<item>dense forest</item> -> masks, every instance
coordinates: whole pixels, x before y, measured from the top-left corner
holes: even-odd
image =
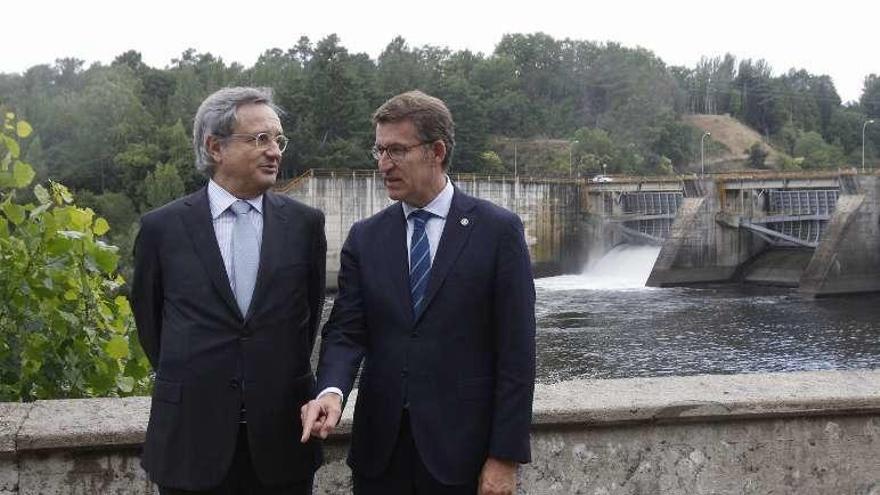
[[[33,124],[34,136],[23,143],[22,157],[37,167],[37,180],[52,178],[75,190],[79,202],[93,207],[114,225],[114,240],[125,250],[138,214],[193,189],[203,181],[192,166],[190,128],[197,105],[209,93],[228,84],[270,86],[284,111],[283,124],[293,144],[284,157],[282,178],[290,178],[310,168],[368,168],[374,166],[368,154],[372,139],[369,113],[391,95],[417,87],[448,102],[457,123],[457,143],[452,168],[457,172],[513,173],[515,153],[519,153],[518,174],[567,176],[571,165],[578,176],[601,172],[604,164],[608,173],[670,174],[692,171],[699,160],[701,131],[682,119],[689,114],[727,114],[759,132],[764,142],[751,148],[744,166],[792,169],[834,168],[861,164],[863,123],[880,114],[880,75],[867,75],[860,100],[843,105],[830,77],[793,69],[778,76],[764,60],[737,60],[732,56],[704,59],[694,68],[668,66],[649,50],[616,44],[556,38],[538,33],[505,35],[490,55],[430,46],[410,47],[402,37],[393,39],[375,61],[364,53],[350,53],[333,34],[315,43],[303,37],[291,48],[266,50],[251,68],[189,49],[163,69],[148,67],[136,51],[123,52],[109,65],[95,64],[86,68],[82,60],[66,58],[16,74],[0,74],[0,106]],[[880,123],[867,127],[867,158],[873,165],[880,142]],[[766,160],[768,144],[780,152],[775,164]],[[723,152],[710,138],[707,153]]]

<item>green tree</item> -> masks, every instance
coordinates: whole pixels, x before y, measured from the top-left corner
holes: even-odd
[[[865,77],[864,82],[863,91],[860,100],[860,104],[863,110],[864,114],[871,118],[880,117],[880,75],[872,73]]]
[[[576,170],[583,174],[597,174],[603,172],[603,165],[611,164],[615,155],[615,145],[607,132],[601,129],[596,129],[582,128],[575,132],[574,137],[575,142],[573,145],[572,152]]]
[[[765,169],[765,162],[769,152],[765,150],[762,144],[758,142],[754,142],[746,151],[748,155],[748,162],[750,167],[758,169]]]
[[[177,198],[181,197],[184,193],[184,182],[179,176],[177,168],[172,164],[166,164],[158,163],[154,171],[148,174],[144,182],[145,198],[145,205],[146,209],[153,209],[161,206]]]
[[[32,167],[20,159],[20,140],[31,133],[30,126],[10,112],[4,114],[4,126],[0,134],[0,400],[30,400],[52,398],[127,395],[147,392],[149,363],[138,345],[128,300],[117,292],[125,282],[116,272],[118,257],[116,248],[100,240],[109,230],[109,224],[90,209],[77,207],[68,189],[57,182],[35,186],[32,191],[36,203],[23,203],[18,200],[35,177]]]
[[[497,153],[493,151],[487,151],[480,154],[479,158],[481,167],[481,172],[491,174],[500,174],[506,172],[501,159]]]
[[[799,164],[802,168],[807,169],[834,168],[844,165],[844,156],[842,150],[838,147],[829,144],[824,141],[819,133],[812,131],[801,134],[794,146],[794,153],[795,157],[804,159]]]

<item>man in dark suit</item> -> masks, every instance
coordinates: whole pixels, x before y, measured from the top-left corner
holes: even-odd
[[[296,442],[301,434],[300,407],[314,396],[315,386],[309,363],[324,298],[326,245],[323,213],[267,190],[274,184],[287,141],[269,92],[254,88],[225,88],[209,96],[201,105],[195,118],[193,137],[197,167],[211,178],[205,188],[144,215],[136,244],[132,300],[141,343],[156,373],[151,412],[141,463],[163,494],[311,494],[313,473],[322,460],[319,445]]]
[[[319,397],[303,408],[303,442],[313,435],[324,438],[337,422],[363,358],[350,455],[356,495],[514,493],[517,464],[530,461],[529,435],[535,372],[534,287],[522,223],[516,215],[489,202],[467,196],[452,185],[446,174],[454,145],[453,118],[443,102],[416,90],[391,98],[373,114],[376,136],[373,151],[390,197],[398,202],[371,217],[354,224],[342,249],[338,296],[323,332],[318,377]]]

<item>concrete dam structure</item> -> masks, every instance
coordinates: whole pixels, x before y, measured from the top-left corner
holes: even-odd
[[[880,291],[880,193],[877,176],[859,176],[852,171],[841,173],[761,173],[721,175],[685,183],[682,202],[648,281],[649,286],[664,286],[737,280],[797,287],[802,294],[813,296]]]
[[[735,281],[791,286],[810,296],[880,291],[880,184],[876,175],[858,175],[851,170],[842,172],[809,172],[787,173],[765,171],[696,177],[619,177],[610,182],[460,174],[450,175],[455,185],[467,193],[488,200],[517,213],[522,219],[536,276],[578,272],[589,261],[598,259],[619,244],[650,244],[662,247],[647,284],[656,287]],[[343,171],[313,170],[277,189],[325,212],[328,244],[328,284],[335,284],[341,247],[351,225],[391,204],[378,171]]]
[[[580,269],[582,247],[578,227],[580,212],[578,184],[573,181],[465,174],[449,174],[453,183],[465,193],[491,201],[518,214],[524,223],[527,244],[536,275],[547,275]],[[351,171],[311,170],[302,176],[279,186],[277,190],[325,212],[326,222],[325,230],[328,242],[327,271],[328,286],[334,286],[340,262],[340,251],[352,224],[377,212],[393,203],[387,196],[381,174],[377,171]]]

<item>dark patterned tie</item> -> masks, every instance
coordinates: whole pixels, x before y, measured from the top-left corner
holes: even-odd
[[[408,215],[413,221],[413,229],[410,246],[410,273],[409,277],[414,319],[418,319],[424,308],[424,299],[428,283],[431,265],[430,246],[425,227],[427,220],[434,215],[426,210],[415,210]]]

